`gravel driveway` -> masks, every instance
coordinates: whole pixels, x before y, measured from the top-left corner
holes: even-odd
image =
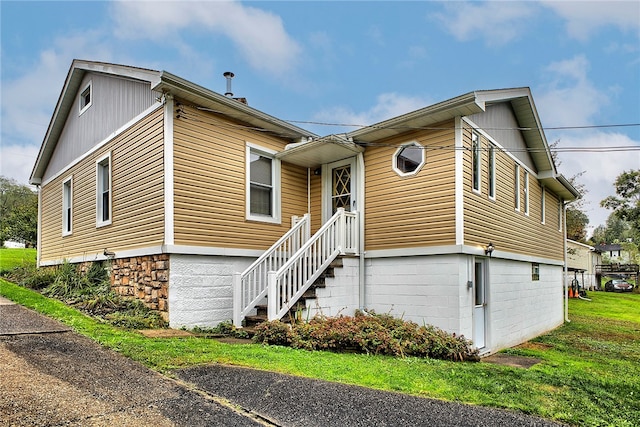
[[[217,364],[175,371],[176,380],[167,378],[146,368],[71,331],[64,325],[0,298],[0,425],[5,426],[234,426],[398,426],[559,426],[547,420],[506,411],[427,399],[345,385]]]

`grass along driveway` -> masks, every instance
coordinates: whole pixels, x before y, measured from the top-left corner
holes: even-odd
[[[227,344],[204,338],[145,338],[141,334],[100,323],[61,303],[0,279],[0,294],[33,309],[62,321],[79,332],[151,368],[169,375],[173,369],[209,363],[233,364],[433,398],[510,409],[582,426],[640,426],[640,294],[589,293],[593,301],[570,300],[570,323],[517,348],[506,350],[511,354],[538,358],[542,361],[529,369],[524,369],[486,363],[462,363],[425,359],[314,352],[271,346]]]

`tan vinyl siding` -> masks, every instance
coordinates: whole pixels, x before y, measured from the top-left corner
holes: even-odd
[[[440,129],[417,132],[383,141],[379,147],[368,147],[365,152],[365,165],[366,210],[365,233],[366,250],[405,248],[455,244],[455,190],[454,151],[452,147],[454,140],[454,123],[451,121],[433,126]],[[425,155],[426,163],[416,175],[401,177],[392,170],[392,160],[397,147],[415,140],[426,149]],[[439,149],[446,146],[450,149]]]
[[[164,228],[163,205],[163,114],[161,109],[149,115],[102,147],[83,159],[60,176],[42,187],[42,227],[41,260],[45,262],[84,256],[92,258],[106,248],[115,252],[143,247],[162,245]],[[96,229],[96,160],[111,151],[112,224]],[[62,182],[71,176],[73,177],[73,233],[62,238]]]
[[[280,152],[289,141],[265,134],[242,125],[223,119],[216,115],[187,106],[180,105],[180,117],[174,120],[175,230],[175,244],[181,245],[249,249],[266,249],[291,227],[291,215],[301,215],[307,212],[307,169],[284,163],[281,164],[282,204],[281,225],[245,220],[245,170],[246,142]]]
[[[496,200],[490,200],[488,193],[488,140],[481,135],[482,150],[481,195],[471,189],[472,168],[470,151],[465,151],[464,160],[464,241],[466,245],[486,246],[490,241],[500,250],[526,255],[561,260],[563,256],[563,243],[562,234],[559,230],[557,210],[559,201],[557,197],[547,189],[546,194],[546,224],[541,224],[541,206],[542,188],[534,173],[529,170],[529,216],[524,213],[524,198],[525,168],[522,164],[519,169],[520,185],[518,190],[520,194],[520,211],[515,211],[515,170],[516,160],[497,148],[495,152],[496,176]],[[465,129],[463,139],[465,147],[471,147],[471,130]]]

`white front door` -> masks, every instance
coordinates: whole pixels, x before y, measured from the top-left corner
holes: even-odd
[[[323,169],[323,222],[328,220],[339,208],[343,208],[347,211],[354,211],[357,209],[356,184],[356,175],[355,166],[356,164],[355,157],[324,165]]]
[[[476,259],[474,263],[474,275],[473,288],[474,292],[473,331],[473,341],[476,348],[481,349],[485,348],[486,344],[486,308],[487,300],[486,275],[485,266],[486,260],[480,259]]]

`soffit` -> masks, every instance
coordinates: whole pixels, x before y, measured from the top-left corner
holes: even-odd
[[[326,137],[299,144],[295,144],[276,154],[276,158],[289,163],[304,167],[311,168],[317,167],[323,164],[329,163],[347,158],[352,157],[364,151],[364,148],[342,138],[333,135]]]

